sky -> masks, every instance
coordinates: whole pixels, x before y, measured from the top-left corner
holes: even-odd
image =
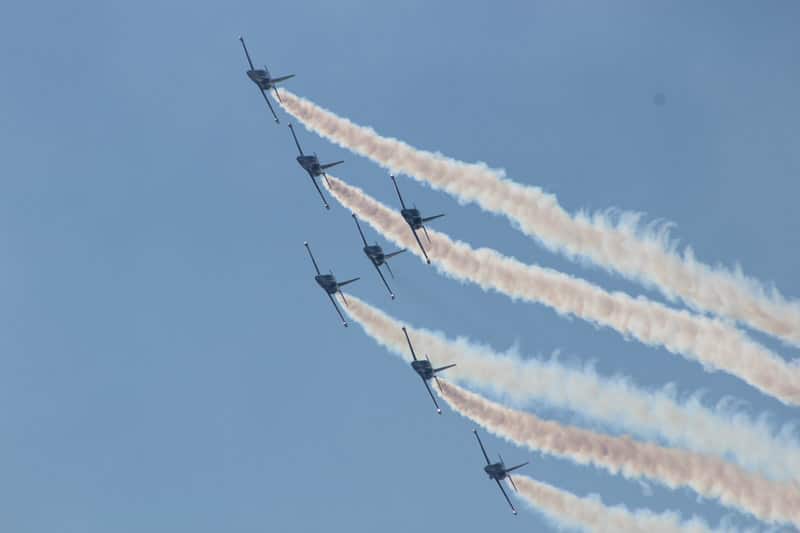
[[[736,265],[795,300],[800,296],[800,219],[795,215],[800,171],[800,71],[797,3],[705,2],[432,2],[96,2],[77,3],[31,2],[8,4],[0,17],[0,123],[0,427],[0,530],[17,532],[196,531],[482,531],[548,531],[552,525],[528,507],[512,518],[495,486],[486,479],[470,422],[447,409],[438,417],[412,369],[369,339],[357,325],[344,330],[314,278],[302,241],[310,241],[320,267],[344,278],[362,276],[350,292],[404,321],[535,357],[594,364],[601,375],[627,375],[640,387],[655,389],[671,383],[681,398],[700,392],[709,406],[727,397],[753,416],[767,412],[776,425],[798,423],[798,413],[727,375],[592,325],[445,278],[409,254],[393,260],[395,301],[391,301],[366,257],[349,213],[336,204],[326,213],[300,166],[287,127],[276,125],[246,73],[238,36],[244,36],[256,64],[267,64],[274,75],[297,74],[286,87],[344,116],[425,149],[506,169],[509,178],[553,192],[569,211],[619,209],[645,212],[647,221],[671,221],[673,236],[710,264]],[[598,494],[607,502],[759,527],[753,519],[682,490],[633,482],[526,450],[486,435],[483,442],[513,463],[531,460],[524,473],[579,495]],[[402,192],[424,212],[446,212],[433,226],[455,237],[636,295],[661,296],[590,265],[576,264],[547,251],[496,217],[400,176]],[[301,144],[324,160],[347,160],[334,174],[390,205],[397,206],[386,171],[297,127]],[[538,415],[595,428],[578,414],[539,406]],[[790,359],[800,353],[753,331],[752,336]],[[386,241],[365,226],[368,240]]]

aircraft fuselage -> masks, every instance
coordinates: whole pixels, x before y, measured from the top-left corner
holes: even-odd
[[[421,378],[427,381],[433,378],[434,374],[433,369],[431,363],[427,360],[420,360],[411,361],[412,368],[419,374]]]
[[[382,265],[385,261],[385,255],[381,247],[377,245],[368,245],[363,247],[364,252],[373,263],[377,266]]]
[[[254,70],[248,70],[247,73],[248,77],[262,90],[269,90],[274,86],[272,82],[269,74],[266,70],[260,69],[256,69]]]
[[[334,294],[339,291],[338,284],[335,278],[332,274],[321,274],[316,276],[315,275],[315,280],[318,284],[321,287],[329,294]]]
[[[401,214],[406,221],[413,230],[421,229],[423,225],[422,218],[418,209],[414,208],[410,208],[406,209],[402,209]]]
[[[319,176],[324,174],[317,156],[313,155],[301,155],[296,158],[299,164],[313,177]]]
[[[505,479],[507,475],[504,464],[500,462],[496,463],[490,464],[484,467],[484,470],[491,479],[495,479],[499,481]]]

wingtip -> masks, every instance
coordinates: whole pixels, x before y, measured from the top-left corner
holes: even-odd
[[[437,412],[440,416],[442,413],[442,412],[441,408],[437,408]]]
[[[348,323],[347,322],[343,322],[343,326],[346,327],[348,327]]]
[[[427,263],[429,266],[431,263],[431,262],[428,258]]]
[[[393,294],[390,295],[392,300],[396,299],[395,298],[395,295]]]
[[[515,516],[517,515],[517,511],[516,510],[512,510],[512,514]]]
[[[304,241],[304,246],[308,247],[308,241]]]
[[[330,210],[330,206],[329,204],[325,204],[325,206],[326,210]]]

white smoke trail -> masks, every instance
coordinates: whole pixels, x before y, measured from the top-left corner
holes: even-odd
[[[431,242],[429,254],[440,271],[456,279],[473,281],[485,290],[492,289],[514,298],[542,303],[563,314],[571,314],[598,325],[607,326],[649,345],[661,345],[670,351],[700,362],[706,367],[723,370],[787,404],[800,405],[800,366],[787,363],[728,324],[721,321],[670,308],[642,297],[634,298],[620,292],[608,293],[599,287],[557,271],[523,263],[487,248],[474,249],[464,242],[451,240],[446,234],[429,230]],[[357,214],[390,240],[421,256],[410,229],[400,215],[364,193],[361,189],[349,185],[330,175],[326,187],[341,204]]]
[[[800,527],[800,487],[796,483],[771,481],[747,472],[714,456],[663,447],[654,444],[637,442],[628,437],[613,437],[539,418],[532,414],[513,410],[492,402],[448,382],[443,382],[441,395],[455,411],[483,426],[489,431],[514,443],[531,449],[566,458],[580,464],[590,464],[631,479],[646,477],[660,482],[673,489],[683,486],[690,488],[703,497],[715,499],[723,504],[752,514],[760,520],[771,523],[788,522]]]
[[[774,431],[764,422],[755,422],[740,414],[726,412],[714,413],[695,398],[681,405],[667,392],[644,392],[622,379],[606,379],[589,370],[569,368],[555,361],[523,360],[513,354],[498,354],[488,347],[475,344],[464,338],[450,340],[440,333],[418,328],[407,327],[408,333],[418,353],[430,354],[436,366],[453,363],[458,366],[447,370],[446,378],[506,396],[517,403],[536,401],[577,412],[592,419],[651,439],[662,438],[671,444],[699,452],[730,458],[747,468],[763,472],[773,479],[800,479],[800,447],[789,436],[773,437]],[[408,362],[411,358],[401,327],[407,326],[374,307],[351,295],[346,311],[373,339]]]
[[[607,506],[596,496],[582,498],[547,484],[522,475],[514,475],[514,480],[519,490],[519,494],[532,506],[540,511],[559,527],[576,527],[587,531],[615,533],[624,532],[657,533],[703,533],[712,531],[701,519],[695,518],[685,522],[674,512],[658,514],[645,510],[632,511],[623,506]]]
[[[561,252],[571,258],[584,257],[603,267],[650,286],[655,285],[669,298],[679,297],[694,309],[703,309],[741,321],[793,344],[800,345],[800,303],[786,300],[774,287],[767,289],[756,280],[746,276],[738,269],[732,272],[720,267],[713,268],[696,260],[691,249],[687,248],[682,257],[671,243],[665,230],[642,229],[639,224],[640,215],[622,212],[617,223],[606,213],[571,215],[560,206],[555,196],[544,192],[538,187],[524,186],[505,178],[504,171],[492,169],[483,164],[468,164],[448,158],[440,154],[419,150],[399,140],[380,136],[371,128],[360,126],[282,88],[283,108],[318,134],[391,170],[406,174],[457,197],[461,202],[476,202],[483,210],[504,215],[528,235],[534,237],[549,249]]]

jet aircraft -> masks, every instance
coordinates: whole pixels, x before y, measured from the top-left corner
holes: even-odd
[[[404,333],[408,343],[409,348],[411,352],[413,360],[411,363],[412,368],[416,371],[421,378],[436,408],[438,414],[441,414],[441,410],[432,392],[428,383],[430,379],[435,379],[441,391],[441,386],[436,375],[438,373],[449,368],[456,366],[456,364],[451,364],[437,368],[433,368],[429,358],[426,356],[426,360],[421,360],[417,359],[414,350],[407,332],[406,327],[401,327]]]
[[[324,170],[340,164],[345,161],[338,161],[326,164],[320,164],[317,154],[309,155],[305,155],[300,145],[293,128],[290,122],[289,127],[300,154],[296,159],[302,168],[307,171],[311,179],[321,198],[326,209],[331,209],[325,198],[315,178],[322,175],[327,181],[327,176]]]
[[[308,242],[303,242],[309,254],[317,274],[315,280],[318,284],[326,293],[330,299],[344,326],[347,327],[348,325],[336,303],[333,297],[337,292],[341,295],[343,302],[347,305],[346,297],[340,288],[361,278],[357,277],[343,282],[338,283],[332,271],[328,274],[321,274],[317,264],[311,251]]]
[[[500,481],[504,479],[508,479],[516,492],[517,489],[509,473],[522,467],[528,464],[527,462],[508,468],[505,467],[502,457],[500,456],[500,461],[492,464],[489,458],[476,430],[473,430],[487,463],[484,469],[489,478],[495,480],[497,484],[511,508],[513,514],[516,516],[517,512],[502,486]]]
[[[394,277],[388,261],[389,259],[406,251],[406,249],[399,250],[391,253],[385,254],[382,249],[377,243],[373,245],[368,245],[357,218],[355,214],[351,214],[357,226],[359,232],[364,243],[363,251],[370,260],[376,269],[384,284],[389,292],[392,299],[394,299],[395,295],[389,286],[380,268],[381,265],[385,265],[390,274]]]
[[[424,224],[433,220],[444,216],[444,214],[440,214],[429,217],[423,218],[416,207],[411,208],[407,208],[404,202],[400,192],[394,175],[390,175],[393,182],[402,206],[401,214],[411,229],[414,236],[419,245],[428,264],[432,263],[431,262],[417,234],[417,230],[422,229],[424,232],[429,243],[430,239]]]
[[[243,47],[250,68],[247,72],[247,76],[256,84],[265,100],[273,116],[276,123],[280,122],[266,94],[271,88],[274,92],[276,97],[280,102],[280,97],[276,87],[277,83],[285,81],[295,76],[294,74],[275,78],[271,77],[270,73],[266,66],[262,69],[255,69],[245,44],[244,40],[240,35],[239,39]]]

